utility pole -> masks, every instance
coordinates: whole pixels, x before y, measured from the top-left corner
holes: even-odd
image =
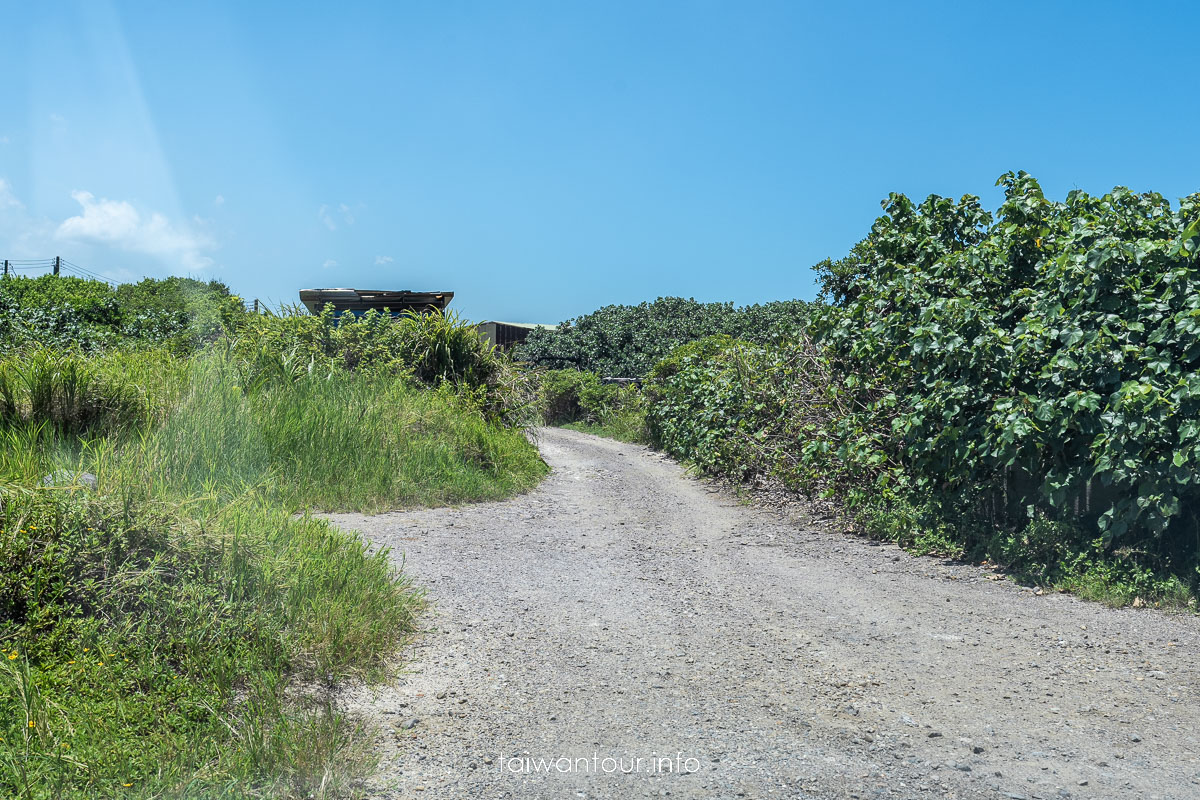
[[[256,315],[259,311],[259,299],[255,297],[253,305],[253,310]]]
[[[57,276],[60,274],[61,262],[61,256],[56,256],[54,262],[53,271],[53,275]]]
[[[4,262],[4,270],[3,274],[6,279],[9,275],[9,260],[5,259]]]

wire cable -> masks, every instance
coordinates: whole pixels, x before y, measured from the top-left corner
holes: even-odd
[[[48,259],[7,259],[8,270],[10,274],[17,272],[35,272],[54,269],[57,264],[60,274],[64,271],[83,278],[103,282],[111,286],[117,286],[116,282],[90,269],[82,267],[60,257]],[[0,262],[6,261],[0,258]]]
[[[66,268],[86,277],[108,283],[114,285],[112,281],[101,275],[64,259],[60,262]]]

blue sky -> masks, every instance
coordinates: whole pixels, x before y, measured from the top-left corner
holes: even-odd
[[[1200,4],[1189,2],[892,3],[712,2],[127,2],[88,0],[20,4],[3,0],[0,17],[6,30],[0,93],[0,259],[59,256],[118,280],[177,273],[222,279],[243,297],[292,302],[299,288],[325,286],[454,290],[456,308],[471,318],[553,322],[603,306],[675,295],[744,303],[814,295],[812,263],[842,254],[867,232],[887,192],[982,195],[990,208],[999,202],[993,181],[1005,170],[1027,169],[1057,198],[1076,187],[1099,193],[1118,184],[1178,197],[1200,190],[1200,108],[1195,101]]]

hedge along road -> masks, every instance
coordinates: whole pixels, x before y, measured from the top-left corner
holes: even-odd
[[[835,531],[832,522],[744,505],[646,449],[564,430],[544,430],[539,444],[554,472],[536,491],[508,502],[375,516],[337,515],[334,520],[391,550],[430,595],[427,628],[405,652],[406,665],[387,689],[345,695],[345,704],[381,722],[381,765],[371,796],[450,798],[1007,797],[1200,798],[1200,625],[1194,617],[1151,610],[1113,610],[1060,594],[1039,596],[978,567],[916,557]]]

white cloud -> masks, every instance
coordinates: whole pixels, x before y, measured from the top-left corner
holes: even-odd
[[[6,209],[13,208],[20,209],[24,208],[23,204],[19,201],[11,191],[11,187],[6,179],[0,178],[0,209]]]
[[[329,207],[326,205],[322,205],[318,210],[317,215],[319,220],[331,231],[337,230],[337,224],[329,212]]]
[[[339,203],[336,208],[326,204],[322,204],[317,211],[317,217],[331,232],[339,228],[339,217],[342,225],[353,226],[356,221],[355,215],[356,209],[360,210],[365,207],[360,203],[353,208],[345,203]]]
[[[322,266],[327,269],[334,268],[340,265],[336,260],[331,259],[327,259]]]
[[[392,257],[384,255],[377,255],[374,261],[375,265],[384,265],[390,263],[392,263],[394,259]]]
[[[82,206],[82,214],[64,220],[58,227],[55,234],[56,238],[110,245],[127,251],[141,253],[176,262],[189,269],[202,269],[212,265],[212,259],[203,254],[214,245],[207,237],[174,224],[158,211],[144,216],[131,203],[103,198],[98,200],[88,191],[74,191],[71,196]]]
[[[225,198],[219,194],[215,197],[213,202],[215,206],[222,206],[225,202]]]

